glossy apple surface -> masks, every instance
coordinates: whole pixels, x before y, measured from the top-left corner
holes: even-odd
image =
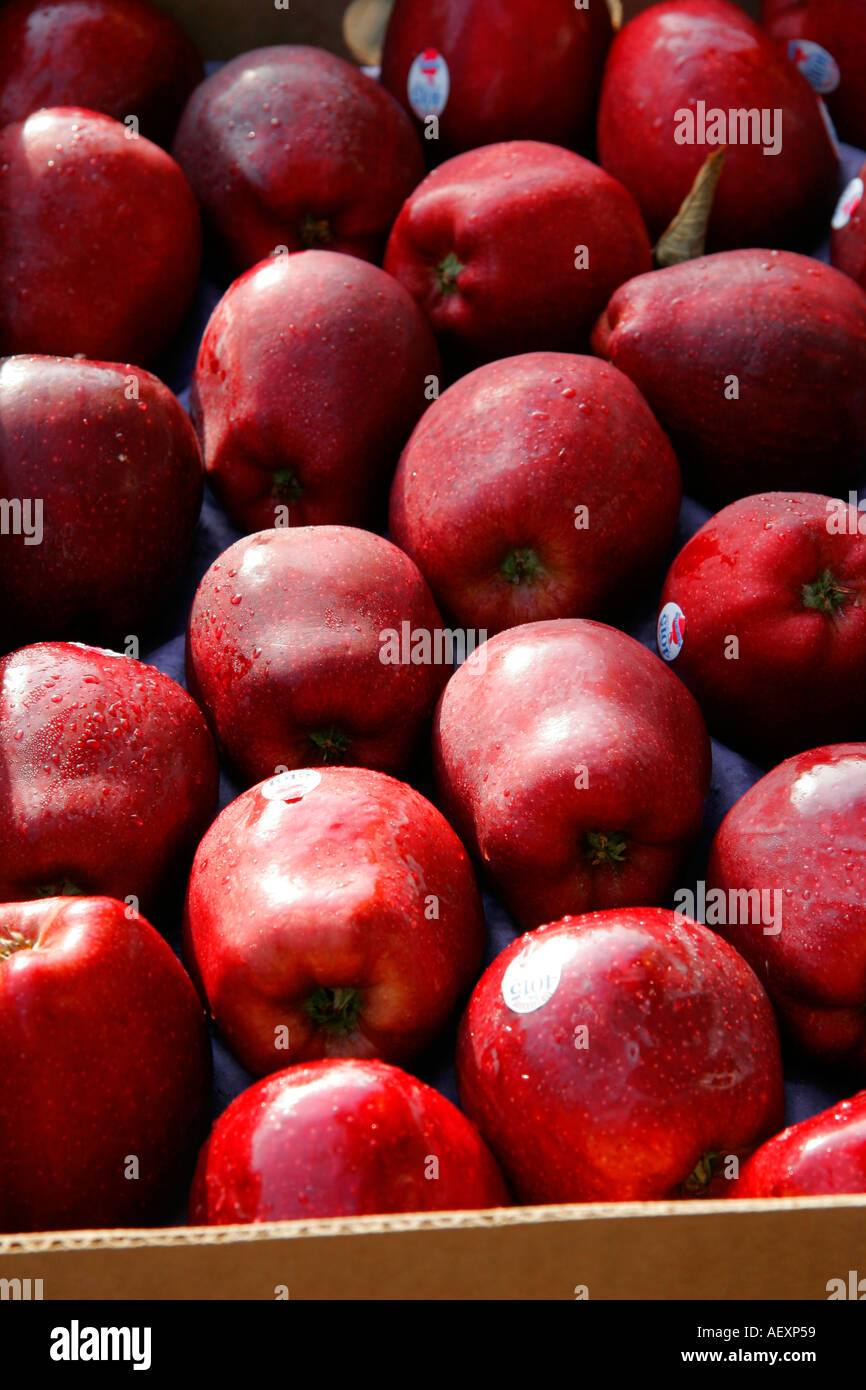
[[[4,266],[0,295],[0,354],[82,355],[93,360],[147,364],[166,346],[181,323],[197,284],[200,259],[200,220],[193,193],[177,165],[166,152],[142,137],[130,138],[127,127],[109,117],[78,108],[60,107],[42,111],[0,129],[0,262]]]
[[[0,586],[5,597],[0,625],[5,650],[45,637],[76,637],[123,647],[129,635],[140,635],[171,597],[191,547],[202,496],[203,470],[197,439],[189,419],[171,392],[155,377],[135,366],[61,358],[13,357],[0,362],[0,493],[5,498],[39,500],[39,517],[31,510],[30,534],[4,534],[0,548]]]
[[[589,357],[539,352],[490,363],[456,382],[426,411],[405,448],[390,493],[390,535],[420,566],[442,608],[467,627],[495,632],[524,622],[562,617],[591,616],[635,595],[664,558],[679,515],[681,485],[677,458],[641,396],[623,374]]]
[[[866,1091],[785,1130],[768,1141],[755,1152],[742,1169],[739,1180],[730,1190],[730,1197],[752,1198],[818,1196],[866,1192]]]
[[[388,232],[403,202],[424,174],[421,145],[407,116],[381,85],[341,58],[317,48],[286,44],[241,54],[212,74],[197,89],[187,105],[172,150],[189,179],[210,224],[239,272],[250,267],[282,245],[290,252],[319,247],[380,261]]]
[[[586,345],[592,325],[615,287],[652,268],[650,243],[637,206],[626,189],[597,166],[573,152],[548,144],[530,141],[513,141],[483,147],[454,157],[429,174],[406,201],[389,238],[384,265],[422,306],[441,342],[463,367],[515,354],[539,350],[581,351]]]
[[[472,1123],[443,1096],[398,1068],[375,1061],[329,1059],[291,1067],[255,1084],[237,1098],[219,1118],[201,1152],[191,1194],[190,1223],[216,1225],[400,1212],[473,1209],[509,1205],[509,1196],[496,1164]]]
[[[237,525],[250,532],[277,525],[366,524],[384,511],[386,490],[403,447],[441,376],[440,358],[428,323],[407,292],[381,269],[337,252],[309,251],[262,262],[236,281],[214,310],[201,343],[192,385],[191,410],[202,443],[208,479],[218,498]]]
[[[721,1159],[746,1153],[783,1123],[784,1095],[778,1039],[770,1002],[750,968],[725,941],[683,916],[659,909],[631,908],[562,920],[520,937],[491,964],[474,991],[461,1026],[457,1058],[461,1102],[496,1155],[518,1201],[554,1203],[666,1199],[705,1193],[719,1179]]]
[[[589,620],[556,620],[523,625],[491,638],[454,673],[441,698],[434,722],[434,756],[439,802],[465,844],[478,857],[498,894],[526,929],[573,912],[666,900],[684,853],[699,831],[710,774],[710,744],[697,703],[656,657],[623,632]]]
[[[425,115],[438,114],[437,139],[425,141],[429,155],[443,157],[483,145],[514,139],[531,139],[580,148],[591,141],[603,63],[613,34],[607,0],[591,0],[579,7],[571,0],[536,0],[531,4],[509,0],[396,0],[387,28],[382,61],[382,83],[425,130]]]
[[[317,766],[331,762],[358,764],[394,773],[407,766],[428,730],[433,709],[451,668],[435,661],[439,633],[440,657],[446,657],[443,623],[423,576],[409,557],[384,538],[351,527],[319,526],[300,528],[272,528],[236,542],[215,561],[201,582],[190,613],[187,646],[188,686],[202,702],[223,749],[247,785],[271,774],[279,767]],[[421,643],[414,650],[428,661],[412,660],[412,646],[402,641],[405,623],[410,634],[428,634],[427,652]]]
[[[605,71],[598,117],[598,148],[601,165],[632,192],[655,241],[675,217],[705,160],[724,146],[725,157],[710,216],[708,247],[712,252],[735,247],[789,246],[809,251],[822,234],[837,189],[838,153],[812,87],[752,19],[726,0],[677,0],[652,6],[626,24],[614,41]],[[682,112],[698,112],[700,102],[709,115],[720,111],[727,118],[718,140],[714,128],[685,130]],[[759,138],[753,119],[748,129],[729,126],[729,112],[756,112],[762,121]],[[692,142],[678,140],[680,133],[692,137]]]
[[[671,666],[695,694],[712,730],[724,741],[764,762],[826,742],[855,738],[866,730],[861,677],[866,656],[866,525],[863,514],[849,504],[817,494],[779,492],[741,499],[711,518],[686,544],[672,565],[661,593],[661,613],[680,610],[686,635]]]
[[[162,145],[170,139],[186,99],[204,75],[202,60],[184,31],[159,7],[144,0],[12,0],[0,9],[0,126],[24,118],[42,107],[72,106],[100,112],[121,121],[135,115],[143,135]]]
[[[866,865],[866,742],[818,748],[789,759],[763,777],[729,811],[714,839],[707,875],[708,889],[721,889],[730,908],[716,928],[750,962],[770,995],[783,1026],[805,1054],[866,1070],[866,889],[863,870]],[[775,903],[777,913],[758,912],[759,894],[763,907]]]
[[[474,982],[481,961],[484,927],[480,898],[466,851],[440,813],[413,788],[367,769],[329,768],[283,773],[245,792],[222,812],[199,845],[189,882],[185,915],[185,953],[231,1050],[257,1076],[293,1063],[331,1056],[377,1057],[399,1063],[414,1056],[444,1029],[462,993]]]
[[[709,256],[634,279],[616,292],[594,331],[592,349],[630,377],[669,436],[684,471],[686,491],[716,506],[741,496],[777,489],[828,491],[857,486],[866,464],[866,400],[860,386],[866,367],[866,294],[845,275],[808,257],[782,252],[747,250]]]
[[[122,901],[131,895],[148,908],[186,867],[200,837],[216,809],[218,774],[216,752],[202,714],[190,696],[170,678],[133,658],[78,644],[50,642],[21,649],[0,661],[0,899],[9,902],[66,893],[107,894]]]
[[[0,905],[0,1064],[4,1078],[0,1103],[0,1230],[13,1232],[74,1227],[125,1226],[158,1219],[188,1169],[204,1125],[210,1078],[210,1047],[203,1013],[192,984],[171,950],[146,920],[119,902],[104,897],[57,898]]]

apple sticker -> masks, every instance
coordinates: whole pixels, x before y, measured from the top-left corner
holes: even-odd
[[[561,964],[556,942],[552,942],[553,950],[545,949],[547,943],[529,945],[508,965],[502,980],[502,996],[508,1008],[516,1014],[527,1014],[536,1011],[551,999],[559,985],[561,976]]]
[[[261,794],[267,800],[279,800],[289,803],[300,801],[307,794],[316,788],[321,781],[321,774],[314,769],[298,769],[283,772],[269,779],[262,785]]]
[[[665,661],[672,662],[678,657],[682,649],[685,637],[686,621],[683,611],[676,603],[671,602],[665,605],[661,612],[658,620],[657,637],[659,652]]]
[[[407,94],[411,108],[421,120],[432,115],[439,116],[446,107],[450,90],[450,75],[445,57],[434,48],[429,48],[420,53],[414,60],[410,68],[407,81]]]

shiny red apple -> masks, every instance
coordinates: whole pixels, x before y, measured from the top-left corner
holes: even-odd
[[[203,1013],[194,988],[171,950],[154,929],[132,909],[107,897],[56,898],[0,905],[0,1199],[0,1230],[10,1232],[137,1225],[161,1217],[189,1167],[205,1121],[210,1075],[210,1046]]]
[[[0,900],[8,902],[67,893],[104,894],[150,908],[186,869],[198,841],[216,809],[218,774],[216,753],[203,716],[191,697],[165,674],[130,657],[79,644],[47,642],[19,650],[0,661]]]
[[[785,1109],[778,1037],[770,1003],[750,967],[725,941],[685,917],[661,909],[630,908],[565,919],[521,936],[492,963],[475,989],[461,1025],[457,1061],[461,1102],[498,1158],[517,1199],[524,1202],[641,1201],[705,1194],[725,1178],[725,1160],[741,1157],[780,1127]]]
[[[0,361],[0,496],[18,501],[22,514],[10,513],[12,523],[0,546],[0,588],[5,596],[0,621],[0,641],[6,650],[44,637],[83,638],[119,647],[151,625],[173,594],[191,547],[202,496],[203,470],[197,439],[189,419],[169,389],[140,367],[75,359],[19,356]]]
[[[862,0],[762,0],[761,22],[779,48],[825,99],[842,139],[861,147],[866,146],[866,3]]]
[[[866,1090],[855,1096],[788,1128],[762,1145],[745,1164],[729,1195],[736,1198],[755,1198],[821,1196],[866,1192]]]
[[[444,1029],[462,993],[474,982],[481,959],[484,925],[480,898],[466,852],[441,814],[414,789],[387,776],[364,769],[330,768],[284,772],[246,791],[222,812],[199,845],[189,882],[185,914],[185,953],[230,1048],[248,1070],[259,1076],[294,1062],[344,1056],[373,1057],[400,1063],[415,1056]]]
[[[129,129],[110,117],[79,108],[55,106],[0,129],[0,353],[80,355],[96,360],[148,364],[169,342],[182,322],[197,283],[200,259],[199,214],[192,191],[170,155],[143,137],[131,138]]]
[[[190,1222],[195,1225],[219,1225],[400,1212],[475,1209],[509,1205],[508,1192],[495,1162],[473,1125],[444,1096],[398,1068],[374,1061],[331,1059],[294,1066],[262,1080],[237,1097],[218,1120],[201,1152],[191,1194]]]

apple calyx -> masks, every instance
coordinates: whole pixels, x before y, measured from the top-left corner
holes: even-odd
[[[439,290],[442,295],[447,295],[454,292],[458,289],[458,276],[465,268],[454,252],[450,252],[436,267],[436,273]]]
[[[311,732],[309,736],[311,741],[316,748],[325,763],[339,760],[348,750],[351,741],[349,736],[333,728],[329,728],[324,730]]]
[[[832,617],[841,612],[851,591],[838,583],[830,570],[825,570],[813,583],[803,585],[801,593],[803,604],[806,609],[816,610]]]
[[[281,469],[274,472],[271,496],[283,502],[293,502],[298,500],[303,492],[303,487],[296,475],[291,469]]]
[[[332,987],[319,986],[304,1004],[304,1009],[316,1025],[330,1033],[350,1033],[355,1030],[360,1009],[360,992],[352,987]]]
[[[627,841],[625,836],[618,832],[607,833],[603,832],[588,832],[585,837],[585,852],[593,866],[600,866],[611,864],[615,869],[627,860]]]
[[[38,886],[34,891],[34,898],[47,898],[67,896],[87,896],[87,891],[68,878],[63,878]]]
[[[306,249],[313,249],[330,244],[333,240],[333,232],[329,220],[316,218],[313,214],[308,213],[303,216],[299,235],[302,243]]]
[[[692,1172],[686,1179],[682,1185],[684,1193],[694,1196],[700,1196],[708,1190],[717,1172],[719,1162],[724,1156],[721,1150],[709,1150],[702,1154]]]
[[[726,152],[724,147],[709,156],[700,168],[691,188],[670,225],[662,235],[654,249],[654,258],[658,268],[666,268],[703,256],[705,251],[711,213],[718,181],[721,174]]]
[[[505,580],[513,585],[532,584],[536,582],[542,573],[542,567],[536,552],[529,548],[520,548],[511,551],[501,567],[500,573]]]
[[[5,960],[18,951],[33,948],[34,943],[21,932],[13,928],[8,928],[0,937],[0,961]]]

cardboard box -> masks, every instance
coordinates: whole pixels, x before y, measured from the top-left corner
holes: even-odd
[[[773,1201],[697,1201],[516,1208],[499,1211],[282,1223],[245,1227],[61,1232],[0,1238],[0,1281],[22,1281],[20,1287],[0,1285],[0,1296],[74,1300],[305,1299],[687,1299],[750,1300],[827,1299],[827,1281],[866,1268],[866,1196]],[[251,48],[279,42],[315,43],[348,57],[341,29],[346,0],[260,0],[251,6],[236,0],[163,0],[211,59],[225,59]],[[626,16],[648,6],[651,0],[625,0]],[[742,7],[757,13],[757,0]]]

